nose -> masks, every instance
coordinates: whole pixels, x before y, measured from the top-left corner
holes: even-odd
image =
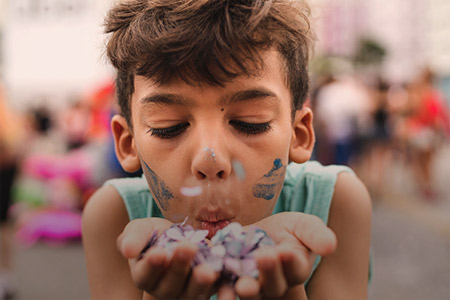
[[[215,180],[224,179],[228,177],[232,169],[230,159],[229,157],[228,144],[224,137],[216,132],[216,133],[202,135],[198,140],[200,141],[195,146],[195,152],[192,161],[192,172],[197,179],[204,180]],[[212,130],[208,130],[209,133]]]

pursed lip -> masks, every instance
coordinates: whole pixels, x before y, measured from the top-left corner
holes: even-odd
[[[200,223],[200,228],[209,232],[207,237],[210,239],[220,230],[227,226],[232,221],[232,216],[222,211],[218,210],[213,211],[206,209],[202,209],[197,216],[196,220]]]

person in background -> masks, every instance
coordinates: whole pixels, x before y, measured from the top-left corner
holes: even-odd
[[[68,151],[77,149],[85,145],[88,141],[88,131],[91,120],[91,116],[90,111],[88,106],[83,99],[76,98],[72,104],[64,111],[61,117],[60,124],[61,129],[66,140]]]
[[[362,141],[361,137],[365,135],[370,125],[370,98],[366,87],[353,74],[343,74],[335,75],[334,80],[330,80],[317,92],[314,109],[317,123],[321,125],[321,135],[327,141],[319,141],[327,146],[328,157],[325,164],[352,165],[359,154],[358,152],[361,147],[360,142]]]
[[[406,144],[409,152],[416,180],[423,198],[429,201],[434,201],[438,197],[433,187],[432,171],[435,154],[444,140],[450,138],[450,122],[449,113],[442,94],[434,85],[434,73],[426,67],[419,75],[416,80],[411,83],[409,90],[409,101],[406,110],[406,116],[400,126],[400,133]]]
[[[388,99],[389,85],[385,80],[379,78],[376,82],[371,94],[372,103],[371,108],[371,124],[366,143],[362,152],[359,167],[359,173],[368,187],[372,195],[378,199],[382,196],[384,185],[384,181],[386,168],[389,164],[392,148],[393,122],[391,115],[392,108],[390,107]]]
[[[105,183],[89,200],[83,212],[83,240],[92,299],[204,299],[216,293],[219,299],[277,299],[366,299],[368,291],[370,244],[371,202],[366,188],[350,168],[343,166],[326,167],[309,160],[314,146],[313,112],[304,104],[308,96],[308,68],[312,37],[309,20],[310,12],[306,1],[277,0],[269,1],[128,0],[119,2],[110,11],[106,20],[106,31],[111,34],[107,47],[108,57],[117,71],[116,88],[121,111],[111,121],[117,158],[128,173],[143,169],[143,177],[114,179]],[[185,220],[188,225],[208,231],[208,239],[233,221],[246,226],[257,225],[277,243],[273,248],[264,248],[255,255],[260,277],[241,276],[233,286],[215,284],[219,274],[207,263],[190,268],[197,249],[195,243],[181,242],[170,255],[157,246],[140,255],[153,232],[161,233],[170,226]]]

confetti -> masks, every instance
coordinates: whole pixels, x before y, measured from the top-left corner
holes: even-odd
[[[203,188],[200,186],[197,186],[193,187],[181,187],[180,192],[185,196],[190,197],[194,197],[199,195],[203,192]]]
[[[208,232],[207,230],[195,230],[191,225],[185,225],[187,218],[181,223],[172,225],[158,238],[156,232],[151,236],[150,240],[144,249],[141,254],[142,256],[150,247],[157,246],[166,249],[170,257],[179,242],[186,240],[198,245],[198,251],[192,263],[192,267],[205,263],[209,264],[216,272],[220,272],[220,277],[218,281],[220,283],[233,285],[240,277],[245,275],[257,278],[259,274],[253,255],[254,251],[260,247],[265,246],[274,246],[272,239],[261,229],[255,226],[244,229],[244,227],[236,222],[231,223],[227,226],[216,233],[209,243],[206,239]]]
[[[246,175],[245,172],[245,170],[241,162],[237,160],[233,160],[232,163],[232,165],[239,180],[244,180]]]

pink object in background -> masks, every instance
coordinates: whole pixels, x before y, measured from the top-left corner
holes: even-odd
[[[42,210],[38,211],[34,211],[24,216],[20,219],[17,235],[20,241],[26,245],[31,246],[41,239],[42,239],[52,244],[57,244],[66,242],[70,240],[81,238],[81,215],[80,213],[63,210]]]
[[[37,154],[30,156],[23,162],[23,171],[28,175],[44,179],[60,178],[62,177],[71,179],[82,189],[88,188],[91,182],[90,175],[93,169],[93,165],[88,155],[82,151],[73,151],[67,154],[58,156],[54,155]]]

